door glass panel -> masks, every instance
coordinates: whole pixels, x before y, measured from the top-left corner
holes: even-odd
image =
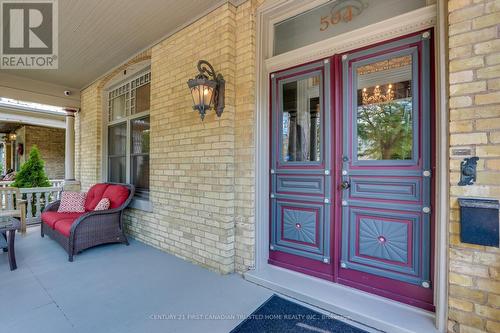
[[[408,55],[390,58],[386,60],[370,63],[356,68],[357,84],[357,160],[411,160],[413,155],[413,121],[412,117],[413,109],[412,93],[411,89],[412,81],[412,55]]]
[[[317,162],[321,160],[321,117],[320,94],[320,76],[316,75],[311,77],[283,84],[282,89],[282,94],[283,98],[282,105],[283,114],[282,121],[282,152],[281,157],[283,162],[301,162],[312,161]]]

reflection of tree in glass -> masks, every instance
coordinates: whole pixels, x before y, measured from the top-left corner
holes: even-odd
[[[411,159],[412,151],[412,138],[413,134],[412,127],[412,103],[411,98],[396,100],[386,103],[362,105],[358,107],[357,124],[358,132],[358,158],[363,159],[388,160],[402,160]]]

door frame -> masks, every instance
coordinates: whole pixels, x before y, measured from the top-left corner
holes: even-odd
[[[435,325],[439,331],[445,332],[447,327],[448,295],[447,289],[448,277],[448,261],[447,257],[448,239],[449,200],[448,191],[448,133],[446,64],[447,60],[446,44],[447,8],[443,1],[439,1],[435,4],[338,36],[334,37],[276,56],[272,57],[272,35],[274,23],[326,2],[328,0],[318,0],[305,3],[300,0],[266,0],[258,9],[256,15],[257,38],[256,45],[256,72],[255,153],[256,186],[255,197],[255,214],[256,218],[255,251],[255,270],[263,270],[268,265],[267,260],[269,256],[269,162],[270,92],[269,73],[276,71],[379,42],[403,36],[429,28],[435,28],[434,50],[435,68],[435,128],[436,138],[433,149],[436,153],[435,198],[435,211],[434,273]]]

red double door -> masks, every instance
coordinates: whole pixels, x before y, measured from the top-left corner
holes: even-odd
[[[269,263],[353,287],[433,311],[431,234],[432,216],[431,194],[433,169],[431,145],[432,131],[432,81],[431,32],[427,31],[359,50],[338,55],[271,74],[271,147],[270,240]]]

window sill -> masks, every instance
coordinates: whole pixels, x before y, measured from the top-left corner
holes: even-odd
[[[148,212],[152,212],[153,210],[153,206],[151,201],[145,199],[137,198],[133,198],[131,202],[128,207],[131,208],[140,210]]]

